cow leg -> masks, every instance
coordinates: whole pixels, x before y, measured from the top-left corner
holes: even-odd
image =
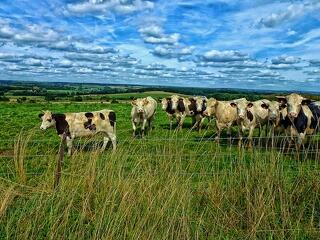
[[[250,127],[249,131],[248,140],[248,148],[251,149],[252,149],[253,145],[253,139],[252,138],[254,130],[254,127]]]
[[[241,148],[242,144],[242,133],[243,135],[241,127],[242,129],[242,126],[240,125],[238,127],[238,139],[239,137],[238,143],[238,147]]]
[[[101,152],[105,151],[107,145],[110,140],[111,139],[107,136],[104,136],[103,139],[103,145],[101,149]]]
[[[196,115],[196,117],[192,117],[192,121],[193,127],[192,125],[191,130],[193,130],[197,128],[199,124],[199,119]]]
[[[203,123],[205,119],[204,117],[201,117],[201,119],[199,123],[198,130],[200,132],[203,125]]]
[[[182,130],[185,118],[185,117],[186,116],[182,115],[179,122],[179,130]]]
[[[133,135],[133,139],[136,135],[136,124],[133,119],[132,121]]]
[[[216,122],[216,123],[217,137],[216,135],[215,140],[219,145],[220,135],[221,137],[221,132],[223,128],[220,126],[218,122]]]
[[[304,145],[305,133],[299,133],[298,138],[297,147],[297,151],[300,151],[301,147],[301,145],[304,149]]]
[[[113,151],[117,150],[116,149],[117,142],[116,139],[116,135],[113,133],[108,133],[108,139],[111,140],[112,144]]]
[[[68,151],[68,156],[71,156],[72,155],[73,139],[71,137],[67,137],[66,140],[67,147]]]
[[[231,125],[228,125],[227,129],[227,133],[230,146],[232,142],[231,133]]]
[[[142,136],[143,138],[145,134],[145,128],[147,121],[147,119],[144,119],[142,125],[141,130],[142,134],[141,132]]]

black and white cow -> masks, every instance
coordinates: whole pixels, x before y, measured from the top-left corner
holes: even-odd
[[[172,95],[171,98],[172,106],[172,110],[176,111],[176,114],[178,114],[178,120],[179,118],[178,127],[180,129],[182,129],[184,122],[185,118],[187,117],[191,117],[193,122],[192,128],[190,129],[194,129],[196,128],[200,129],[202,122],[204,118],[205,117],[203,113],[204,113],[206,104],[206,99],[194,97],[186,98],[176,95]],[[199,107],[198,109],[197,102],[201,102]]]
[[[62,138],[65,133],[68,150],[68,155],[72,155],[72,144],[74,139],[78,137],[87,137],[96,135],[98,133],[104,133],[104,142],[101,151],[104,151],[109,141],[112,141],[113,150],[116,150],[116,115],[114,111],[110,110],[101,110],[101,111],[70,113],[58,114],[60,113],[53,113],[49,111],[45,111],[38,116],[42,119],[42,123],[40,127],[41,130],[45,130],[52,127],[55,127],[58,135]]]
[[[163,111],[165,111],[169,119],[170,129],[170,130],[172,129],[173,119],[176,118],[178,124],[180,120],[180,115],[178,110],[173,110],[172,107],[172,99],[170,97],[166,97],[161,100],[161,106]]]
[[[300,148],[304,141],[306,135],[312,134],[316,133],[319,128],[320,116],[320,106],[315,102],[309,99],[305,98],[298,94],[294,93],[286,96],[278,96],[277,98],[280,103],[285,103],[287,107],[287,115],[283,123],[290,126],[291,134],[291,140],[296,135],[298,139],[298,149]]]

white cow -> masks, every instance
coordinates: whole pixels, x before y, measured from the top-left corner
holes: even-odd
[[[217,135],[215,139],[218,143],[219,142],[221,133],[223,129],[227,128],[227,133],[231,141],[231,129],[232,125],[236,124],[237,118],[237,110],[233,107],[231,105],[232,102],[235,102],[244,100],[244,98],[230,101],[220,101],[214,98],[209,98],[207,102],[206,110],[204,111],[204,115],[208,117],[215,117],[216,121]]]
[[[149,96],[150,97],[143,98],[139,98],[135,100],[132,101],[131,121],[132,122],[133,132],[133,137],[135,137],[136,133],[137,125],[142,124],[141,129],[142,133],[142,137],[144,137],[146,125],[148,122],[148,127],[151,131],[152,127],[152,122],[154,119],[156,112],[157,107],[157,103],[156,100]]]
[[[247,146],[252,147],[252,140],[254,129],[257,128],[261,129],[265,125],[268,123],[269,115],[267,104],[271,101],[265,99],[252,102],[242,99],[244,100],[233,102],[229,105],[237,109],[237,120],[239,136],[239,146],[241,145],[243,132],[247,130],[249,131],[248,139],[249,141]]]
[[[62,138],[65,133],[68,150],[68,155],[72,155],[72,144],[74,139],[78,137],[87,137],[96,135],[98,133],[104,133],[104,142],[101,151],[104,151],[106,147],[108,142],[111,140],[113,146],[113,150],[116,150],[116,115],[113,110],[103,110],[90,112],[68,113],[61,114],[53,113],[49,111],[46,111],[38,116],[42,119],[42,123],[40,127],[41,130],[45,130],[52,127],[55,127],[58,135]]]

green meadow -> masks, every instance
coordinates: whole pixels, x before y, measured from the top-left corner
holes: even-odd
[[[222,139],[219,146],[214,141],[214,123],[206,123],[202,132],[190,131],[191,119],[187,120],[182,132],[170,131],[167,116],[161,109],[159,104],[153,130],[149,132],[145,138],[132,138],[130,118],[131,105],[128,100],[119,103],[83,102],[41,102],[32,103],[0,103],[0,239],[245,239],[320,239],[320,188],[319,143],[317,139],[311,139],[304,150],[297,154],[295,150],[285,151],[283,138],[276,138],[274,148],[270,147],[270,140],[264,134],[262,139],[255,139],[255,147],[251,150],[244,147],[238,149],[236,139],[230,145],[226,139]],[[40,121],[38,114],[43,110],[50,110],[54,112],[74,112],[113,109],[117,115],[117,130],[118,148],[113,154],[110,148],[101,154],[99,150],[102,144],[101,136],[75,141],[75,153],[70,157],[65,156],[62,168],[61,182],[58,188],[53,188],[55,167],[60,141],[53,128],[45,132],[39,131]],[[167,95],[157,91],[153,96],[160,97]],[[149,93],[142,93],[136,96],[143,96]],[[236,136],[235,128],[232,136]]]

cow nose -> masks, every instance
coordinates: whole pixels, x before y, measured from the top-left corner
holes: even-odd
[[[239,119],[244,119],[244,115],[239,115]]]
[[[208,116],[208,112],[204,111],[203,114],[206,116]]]
[[[41,126],[40,125],[40,130],[44,130],[45,129]]]
[[[297,113],[293,112],[290,112],[289,115],[290,118],[294,118],[297,117]]]

